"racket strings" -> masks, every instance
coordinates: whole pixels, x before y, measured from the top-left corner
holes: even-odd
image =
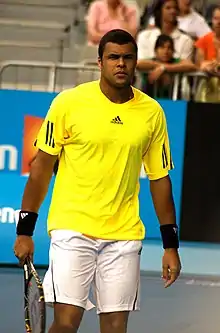
[[[45,333],[46,323],[46,309],[42,282],[33,264],[30,260],[27,260],[24,266],[24,270],[25,292],[24,302],[25,322],[26,333]]]
[[[32,278],[29,283],[28,288],[28,296],[27,294],[28,308],[29,314],[32,330],[33,333],[36,333],[41,332],[41,311],[40,306],[41,296],[37,285],[34,278]]]

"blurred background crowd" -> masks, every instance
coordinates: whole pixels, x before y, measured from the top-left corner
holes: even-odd
[[[65,88],[79,83],[98,78],[97,57],[97,46],[102,36],[111,29],[119,28],[129,31],[135,38],[138,45],[138,60],[137,71],[134,85],[153,97],[160,98],[192,100],[204,102],[220,102],[220,4],[215,0],[194,1],[190,0],[155,0],[148,2],[140,0],[17,0],[0,0],[0,82],[1,88],[12,88],[51,91],[59,91]]]

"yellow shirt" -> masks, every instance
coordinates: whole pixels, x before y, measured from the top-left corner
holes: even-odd
[[[48,231],[56,229],[65,229],[77,231],[93,237],[112,240],[139,240],[145,237],[145,228],[139,216],[139,204],[138,200],[140,171],[143,162],[149,179],[154,180],[166,176],[172,167],[165,117],[162,109],[157,102],[137,89],[133,88],[134,96],[132,100],[122,104],[113,103],[102,93],[98,81],[93,81],[62,92],[54,99],[44,122],[38,135],[36,146],[41,150],[52,155],[60,155],[59,167],[54,186],[48,218]]]

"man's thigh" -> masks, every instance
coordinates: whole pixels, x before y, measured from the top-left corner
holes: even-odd
[[[89,305],[91,305],[88,300],[89,290],[93,279],[96,266],[96,250],[91,240],[86,238],[79,233],[65,230],[56,230],[51,232],[50,258],[49,267],[44,279],[43,285],[44,287],[45,299],[47,303],[57,303],[73,305],[86,309],[89,309]]]
[[[142,241],[115,241],[117,242],[105,243],[99,253],[97,261],[97,266],[94,285],[95,289],[95,294],[97,305],[97,313],[108,313],[124,311],[125,312],[139,310],[140,306],[140,301],[139,297],[140,293],[140,257],[142,246]]]

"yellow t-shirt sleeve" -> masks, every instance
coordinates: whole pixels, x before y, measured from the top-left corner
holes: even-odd
[[[53,100],[50,107],[45,119],[41,127],[36,139],[35,146],[41,150],[51,155],[59,155],[62,149],[66,132],[65,127],[65,110],[66,112],[65,100],[62,93],[57,96]]]
[[[146,174],[150,180],[154,180],[162,178],[168,175],[169,170],[173,169],[174,166],[172,160],[167,129],[166,119],[163,111],[161,107],[160,107],[159,113],[156,120],[152,137],[150,144],[143,158],[143,162]]]

